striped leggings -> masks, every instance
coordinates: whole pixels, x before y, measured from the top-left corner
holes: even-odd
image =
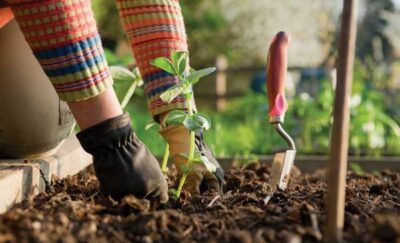
[[[112,81],[92,11],[90,0],[8,0],[18,23],[28,43],[43,69],[51,81],[60,99],[66,101],[80,101],[96,96],[111,86]],[[178,0],[116,0],[121,20],[134,54],[135,59],[145,83],[145,89],[149,103],[149,108],[153,116],[176,109],[185,109],[187,105],[183,97],[178,96],[174,101],[168,104],[163,103],[159,97],[161,93],[178,82],[178,78],[150,65],[150,60],[160,56],[169,56],[171,51],[178,50],[187,50],[186,33],[180,7]]]

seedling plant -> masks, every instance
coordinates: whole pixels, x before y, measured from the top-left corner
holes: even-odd
[[[216,166],[198,151],[195,151],[195,132],[202,130],[208,130],[211,125],[210,118],[205,114],[196,112],[193,103],[193,85],[197,84],[200,79],[210,74],[216,70],[216,68],[212,67],[200,70],[195,70],[189,66],[189,53],[188,52],[182,51],[172,52],[169,59],[165,57],[160,57],[155,59],[150,62],[153,66],[157,67],[179,78],[179,82],[171,87],[160,95],[161,100],[166,103],[171,103],[174,99],[180,95],[184,97],[188,107],[187,112],[182,110],[175,110],[168,113],[163,122],[162,126],[173,125],[183,125],[190,133],[190,146],[189,153],[180,154],[186,158],[187,158],[187,163],[181,166],[182,175],[177,189],[171,189],[172,198],[176,200],[179,198],[187,176],[194,170],[194,163],[203,163],[210,172],[215,172]],[[166,165],[169,154],[166,150],[164,154],[163,162],[161,167],[164,173],[166,170]],[[165,149],[168,150],[168,145]]]

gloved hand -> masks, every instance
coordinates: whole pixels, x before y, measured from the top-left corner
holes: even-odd
[[[168,188],[167,183],[162,173],[157,160],[137,137],[134,133],[129,116],[125,114],[112,118],[78,133],[77,137],[85,151],[93,155],[93,162],[96,175],[100,183],[100,188],[102,192],[115,198],[120,198],[127,194],[132,194],[139,198],[157,198],[162,202],[168,201]]]
[[[197,132],[195,138],[196,150],[201,152],[203,156],[207,157],[207,159],[217,167],[216,173],[209,172],[204,164],[194,163],[194,169],[188,176],[184,185],[184,189],[195,195],[197,195],[206,190],[213,190],[222,192],[222,188],[224,179],[224,171],[214,157],[211,151],[204,142],[202,132]],[[181,155],[181,153],[188,153],[190,146],[190,133],[183,125],[177,126],[171,125],[160,129],[160,133],[168,143],[171,156],[180,175],[182,175],[181,166],[187,163],[187,158]]]

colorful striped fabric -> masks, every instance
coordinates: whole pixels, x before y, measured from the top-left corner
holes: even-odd
[[[161,93],[169,88],[178,82],[178,78],[150,65],[150,61],[161,56],[169,57],[172,51],[181,50],[188,51],[185,27],[178,0],[117,0],[117,5],[124,28],[126,32],[134,53],[135,59],[145,82],[145,90],[149,100],[149,108],[153,116],[176,109],[184,109],[188,107],[183,97],[179,96],[169,104],[165,104],[159,97]]]
[[[97,95],[106,89],[113,83],[110,75],[101,42],[91,8],[91,0],[86,0],[8,0],[20,27],[26,39],[44,70],[53,84],[60,98],[65,101],[75,101],[84,100]]]
[[[49,77],[61,99],[67,101],[74,101],[83,100],[97,95],[110,86],[112,82],[91,8],[89,0],[8,0],[25,37],[44,70]],[[156,57],[163,56],[169,57],[172,51],[181,50],[187,51],[187,41],[183,18],[178,0],[116,0],[122,22],[133,50],[136,61],[145,82],[145,89],[148,96],[150,111],[154,116],[175,109],[187,109],[187,104],[183,97],[179,96],[169,104],[165,104],[159,97],[161,93],[178,82],[176,77],[150,65],[150,61]]]

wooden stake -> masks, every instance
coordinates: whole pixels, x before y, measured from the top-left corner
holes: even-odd
[[[355,49],[355,45],[357,24],[357,0],[343,0],[344,4],[343,9],[337,63],[337,80],[335,93],[334,114],[334,119],[332,131],[331,142],[330,158],[328,167],[329,171],[328,179],[327,212],[325,239],[326,242],[338,242],[342,241],[342,234],[344,222],[345,195],[348,151],[349,127],[350,114],[349,113],[349,101],[351,94]]]

